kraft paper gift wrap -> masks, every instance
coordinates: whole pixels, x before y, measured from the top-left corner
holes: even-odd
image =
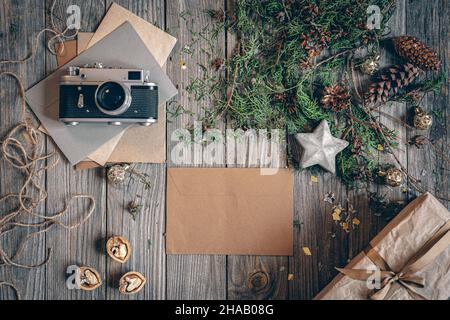
[[[168,169],[167,212],[167,230],[166,245],[168,254],[212,254],[289,256],[293,254],[293,174],[290,170],[280,169],[277,174],[270,176],[262,176],[260,169],[217,169],[203,168],[199,169],[181,168]]]
[[[445,300],[450,299],[450,213],[432,194],[426,193],[412,202],[371,242],[370,246],[387,264],[395,274],[404,269],[405,265],[409,265],[420,257],[427,258],[424,253],[431,253],[430,246],[434,249],[440,244],[439,253],[436,257],[429,259],[430,263],[423,264],[418,272],[410,275],[409,280],[401,282],[393,281],[386,295],[381,298],[388,300],[412,300],[416,299]],[[366,281],[355,280],[340,273],[315,299],[320,300],[359,300],[368,299],[373,292],[368,287]],[[353,259],[349,265],[344,270],[367,270],[375,265],[364,251]],[[413,282],[419,279],[423,282],[423,287],[417,286]],[[432,245],[436,243],[435,239],[441,239],[438,244]]]

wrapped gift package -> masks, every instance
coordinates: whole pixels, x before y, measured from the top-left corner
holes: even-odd
[[[368,248],[357,256],[344,269],[336,269],[341,273],[314,299],[319,300],[444,300],[450,299],[450,212],[434,197],[427,192],[412,202],[377,236],[371,242]]]

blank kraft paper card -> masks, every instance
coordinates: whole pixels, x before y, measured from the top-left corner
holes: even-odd
[[[167,207],[167,234],[166,242],[167,254],[202,254],[291,256],[293,252],[293,178],[292,170],[280,169],[277,174],[270,176],[262,176],[260,169],[215,169],[203,168],[199,169],[171,168],[168,172]]]

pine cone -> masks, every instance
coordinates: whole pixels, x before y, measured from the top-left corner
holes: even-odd
[[[326,108],[331,109],[336,112],[349,108],[351,103],[351,96],[348,88],[337,84],[332,84],[334,85],[324,88],[323,95],[321,101],[322,105]]]
[[[386,73],[382,75],[380,81],[370,85],[369,90],[366,96],[366,103],[383,103],[388,102],[389,98],[397,94],[399,89],[409,85],[422,71],[422,70],[416,67],[409,63],[403,65],[390,67]]]
[[[404,59],[420,68],[424,70],[439,70],[441,63],[436,52],[418,39],[412,36],[404,35],[406,36],[402,36],[393,38],[393,41],[396,52]]]

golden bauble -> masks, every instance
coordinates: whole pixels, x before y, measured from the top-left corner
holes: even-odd
[[[414,122],[414,126],[416,129],[423,130],[428,130],[433,124],[433,119],[432,115],[429,114],[424,111],[419,107],[417,107],[415,111]]]
[[[371,75],[375,74],[379,69],[380,67],[380,62],[379,64],[380,56],[378,55],[376,56],[371,56],[369,57],[361,64],[360,69],[364,74]]]
[[[403,175],[402,171],[396,168],[392,168],[388,170],[387,170],[385,174],[385,180],[386,184],[392,187],[398,187],[402,185],[403,183]]]

